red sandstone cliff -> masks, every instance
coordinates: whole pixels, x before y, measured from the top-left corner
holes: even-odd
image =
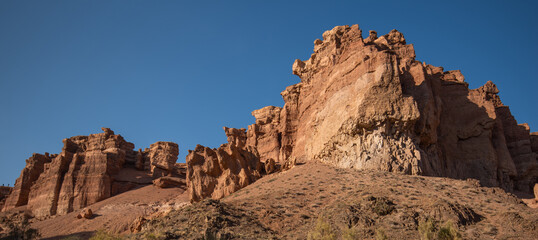
[[[296,60],[293,66],[293,73],[301,78],[301,82],[288,87],[281,94],[286,102],[283,107],[265,107],[252,113],[257,122],[248,128],[248,144],[257,148],[262,160],[273,159],[281,164],[297,161],[320,161],[346,168],[375,169],[388,171],[465,179],[470,178],[479,179],[485,186],[500,186],[508,190],[514,189],[529,192],[538,178],[538,152],[537,133],[529,134],[529,128],[525,124],[519,125],[497,95],[498,89],[490,81],[478,89],[470,90],[460,71],[448,71],[415,60],[414,46],[406,43],[403,34],[395,30],[378,38],[375,32],[371,30],[369,38],[364,39],[358,25],[352,26],[339,26],[323,34],[323,40],[314,40],[314,52],[308,61]]]
[[[162,142],[157,142],[144,152],[140,151],[138,153],[133,150],[135,144],[125,141],[121,135],[117,135],[109,129],[103,128],[103,133],[72,137],[63,140],[64,146],[60,154],[35,154],[27,160],[27,164],[15,184],[13,191],[7,199],[3,211],[25,205],[37,217],[41,217],[59,214],[65,214],[82,208],[120,193],[142,185],[151,184],[153,179],[165,176],[184,176],[185,169],[179,168],[175,164],[178,153],[178,147],[176,143]],[[148,166],[140,171],[135,170],[138,160],[138,165],[147,163]]]
[[[497,87],[490,81],[478,89],[469,89],[460,71],[448,71],[416,60],[413,45],[407,44],[402,33],[395,30],[379,38],[373,30],[365,40],[358,26],[337,26],[323,34],[323,40],[314,40],[314,52],[307,61],[295,60],[292,72],[301,78],[301,82],[286,88],[281,94],[285,102],[283,108],[270,106],[251,112],[257,121],[246,129],[224,128],[229,141],[215,150],[198,145],[187,157],[187,167],[175,164],[179,148],[176,143],[157,142],[145,150],[133,151],[134,145],[106,128],[103,133],[64,139],[64,148],[59,155],[35,154],[28,161],[3,209],[26,205],[38,216],[43,216],[67,213],[131,188],[149,182],[122,178],[120,172],[126,169],[137,169],[146,173],[150,179],[164,177],[155,183],[164,187],[170,184],[187,184],[192,202],[207,198],[221,198],[250,184],[264,174],[291,167],[297,162],[319,161],[345,168],[367,169],[464,179],[473,178],[488,186],[499,186],[505,189],[529,192],[538,180],[538,133],[530,133],[528,125],[518,123],[500,100]]]

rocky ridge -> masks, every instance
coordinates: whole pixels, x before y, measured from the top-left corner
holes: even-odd
[[[472,178],[477,179],[486,186],[499,186],[507,190],[530,192],[538,178],[538,133],[530,133],[528,125],[517,123],[507,106],[503,105],[498,95],[498,88],[490,81],[478,89],[469,89],[460,70],[448,71],[416,60],[413,45],[407,44],[402,33],[394,30],[380,37],[373,30],[365,40],[358,25],[337,27],[323,34],[323,40],[314,40],[314,52],[307,61],[296,60],[293,66],[293,73],[301,78],[301,82],[286,88],[281,94],[285,102],[283,107],[266,107],[252,112],[257,122],[249,127],[247,142],[258,149],[261,159],[273,159],[283,165],[291,165],[295,162],[319,161],[345,168],[372,169],[410,174],[446,177],[461,179]]]
[[[72,137],[63,140],[64,146],[60,154],[35,154],[26,161],[27,165],[22,171],[14,186],[12,193],[7,197],[3,212],[23,205],[37,217],[44,217],[58,214],[62,215],[75,211],[102,200],[137,187],[151,184],[153,179],[165,176],[185,176],[184,167],[176,165],[178,150],[178,144],[166,142],[159,142],[152,144],[150,149],[134,151],[134,144],[126,141],[121,135],[117,135],[111,130],[103,127],[103,133]]]
[[[307,61],[296,60],[292,66],[293,73],[301,78],[300,82],[286,88],[281,94],[285,102],[283,107],[268,106],[252,112],[257,121],[246,129],[224,128],[229,142],[214,150],[200,145],[189,151],[185,164],[177,164],[178,145],[170,142],[157,142],[147,149],[134,151],[134,145],[105,127],[102,133],[65,139],[61,154],[35,154],[29,159],[3,209],[7,210],[24,205],[39,217],[68,213],[141,185],[154,183],[162,187],[187,185],[192,203],[208,198],[220,199],[252,183],[266,174],[289,169],[298,163],[321,162],[343,168],[363,169],[462,179],[478,179],[482,185],[530,193],[538,179],[538,133],[530,133],[528,124],[518,124],[506,106],[500,100],[497,87],[491,81],[477,89],[469,89],[460,71],[448,71],[416,60],[413,45],[407,43],[402,33],[394,30],[380,37],[373,30],[365,40],[358,25],[337,27],[323,33],[323,40],[314,40],[314,52]]]

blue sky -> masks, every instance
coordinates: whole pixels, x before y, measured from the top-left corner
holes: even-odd
[[[528,1],[415,1],[411,4],[400,1],[274,1],[38,1],[2,0],[0,7],[0,183],[12,185],[32,153],[60,153],[63,138],[101,132],[100,128],[106,125],[142,149],[159,140],[178,142],[180,147],[179,161],[183,161],[187,152],[198,144],[217,147],[226,141],[222,127],[246,127],[254,122],[251,111],[269,105],[283,106],[283,102],[279,93],[287,86],[300,81],[291,72],[292,63],[297,58],[306,60],[312,52],[314,40],[336,25],[358,24],[364,32],[375,29],[381,36],[394,28],[404,33],[408,43],[414,44],[418,60],[450,70],[460,69],[473,89],[491,79],[499,87],[502,101],[509,106],[519,123],[528,122],[532,131],[538,131],[538,80],[535,73],[538,53],[537,2]]]

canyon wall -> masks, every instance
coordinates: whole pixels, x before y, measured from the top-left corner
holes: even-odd
[[[224,128],[229,143],[221,145],[218,149],[213,149],[199,145],[193,150],[189,150],[189,154],[186,158],[187,166],[187,185],[190,196],[191,202],[195,202],[207,198],[219,199],[228,195],[252,183],[261,177],[264,172],[265,167],[260,160],[259,155],[256,149],[246,144],[247,136],[245,129]]]
[[[402,33],[395,30],[379,38],[373,30],[365,40],[357,24],[353,26],[339,26],[323,34],[323,40],[314,40],[314,52],[307,61],[296,60],[293,66],[293,73],[301,78],[300,82],[285,89],[281,94],[285,102],[283,107],[266,107],[252,112],[257,121],[248,128],[248,144],[257,148],[262,160],[274,159],[280,166],[296,162],[319,161],[346,168],[367,169],[464,179],[469,178],[479,179],[485,186],[499,186],[509,190],[531,191],[538,178],[538,160],[537,133],[530,133],[527,125],[517,123],[507,106],[503,105],[498,95],[498,88],[490,81],[478,89],[469,89],[460,71],[450,71],[417,61],[413,45],[407,44]]]
[[[111,130],[103,127],[103,133],[72,137],[63,140],[64,146],[60,154],[35,154],[26,161],[26,166],[17,180],[11,194],[7,197],[3,210],[8,210],[25,205],[37,217],[43,217],[58,214],[62,215],[77,210],[125,191],[141,186],[151,184],[153,179],[166,176],[185,176],[185,169],[177,166],[178,145],[170,142],[159,142],[152,144],[150,149],[134,151],[134,144],[126,141],[121,135],[117,135]],[[137,165],[143,165],[142,169],[136,169]]]
[[[490,80],[478,89],[469,89],[460,70],[448,71],[416,60],[413,45],[407,44],[403,34],[395,30],[379,38],[373,30],[365,40],[358,25],[337,27],[323,34],[323,40],[314,40],[314,52],[307,61],[296,60],[292,67],[293,74],[298,75],[302,81],[286,88],[281,94],[285,103],[283,107],[268,106],[252,112],[256,120],[248,129],[223,128],[229,142],[215,149],[199,145],[188,153],[185,164],[177,164],[178,145],[170,142],[158,142],[143,150],[134,151],[134,145],[108,129],[103,127],[104,133],[73,137],[64,140],[62,152],[58,154],[35,154],[29,158],[3,208],[7,210],[26,205],[38,217],[71,212],[114,195],[151,182],[160,187],[178,186],[188,189],[192,201],[199,201],[205,198],[222,198],[252,183],[264,175],[289,168],[296,164],[312,161],[318,161],[344,168],[366,169],[462,179],[471,178],[478,179],[484,186],[498,186],[508,190],[531,192],[538,179],[538,133],[531,133],[528,125],[518,123],[498,96],[499,90]]]

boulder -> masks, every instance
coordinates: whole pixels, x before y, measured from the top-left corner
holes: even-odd
[[[81,211],[80,212],[76,217],[79,219],[85,218],[83,219],[89,219],[93,218],[93,213],[91,209],[90,208],[86,208]]]
[[[224,197],[252,183],[261,177],[263,164],[260,161],[258,153],[254,147],[246,145],[246,129],[225,128],[224,129],[228,139],[228,143],[221,145],[218,149],[213,149],[199,145],[196,146],[195,150],[189,150],[189,154],[186,158],[187,166],[187,186],[190,196],[191,202],[196,202],[206,198],[219,199]]]
[[[185,178],[174,177],[164,176],[166,177],[161,177],[154,180],[153,181],[153,185],[160,188],[166,188],[177,187],[186,188],[186,182]]]
[[[147,222],[147,219],[143,217],[137,217],[133,223],[132,223],[130,227],[130,231],[133,233],[137,233],[141,231],[142,230],[142,226]]]

